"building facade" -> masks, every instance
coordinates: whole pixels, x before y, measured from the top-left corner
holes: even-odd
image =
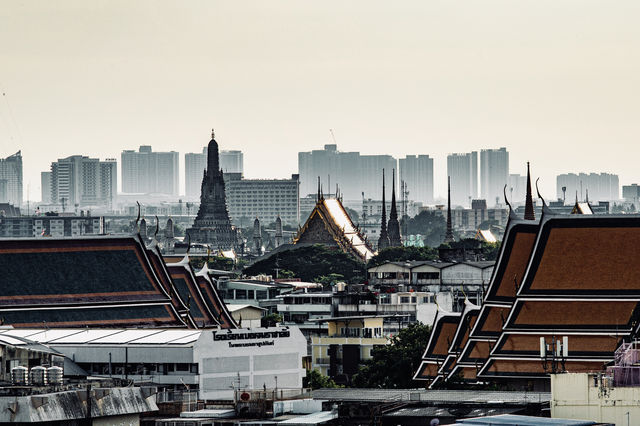
[[[51,178],[52,174],[51,170],[46,172],[41,172],[41,201],[46,204],[50,204],[52,202],[51,187]]]
[[[298,167],[300,178],[300,193],[304,196],[316,193],[319,176],[324,193],[333,193],[337,184],[342,195],[345,200],[356,200],[362,198],[362,193],[369,194],[379,194],[379,180],[383,169],[390,171],[398,168],[396,159],[388,155],[362,155],[358,152],[342,152],[337,150],[337,145],[333,144],[324,145],[324,149],[298,153]]]
[[[403,159],[399,159],[399,171],[400,181],[406,185],[407,198],[411,200],[418,201],[427,204],[433,203],[434,185],[434,176],[433,159],[426,155],[408,155]],[[402,196],[402,187],[401,190],[401,198],[406,198]]]
[[[200,194],[200,186],[202,179],[203,173],[206,167],[207,157],[207,147],[203,147],[202,153],[185,153],[185,194],[188,199],[197,199]],[[236,150],[220,150],[219,157],[220,168],[224,174],[237,173],[242,175],[243,171],[243,155],[242,151]]]
[[[447,171],[448,175],[451,179],[451,203],[455,206],[462,206],[466,207],[470,206],[470,200],[478,198],[478,164],[477,151],[467,153],[455,153],[447,156]]]
[[[564,199],[566,197],[570,204],[577,196],[580,201],[588,199],[592,201],[610,201],[619,199],[619,179],[618,175],[606,173],[570,173],[557,175],[557,199]]]
[[[21,151],[18,152],[10,156],[0,160],[0,203],[7,203],[12,204],[17,207],[21,207],[23,196],[23,171]]]
[[[75,206],[100,206],[110,210],[115,206],[117,193],[117,162],[113,159],[102,160],[77,155],[61,159],[51,164],[50,181],[50,203],[61,204],[64,210],[71,209]],[[43,173],[42,178],[43,185],[47,178]],[[43,198],[48,195],[43,188]]]
[[[179,193],[179,174],[178,153],[173,151],[169,152],[153,152],[151,146],[140,146],[138,151],[126,150],[121,153],[122,183],[122,192],[127,193],[154,193],[167,194],[177,196]]]
[[[207,151],[206,146],[201,153],[185,153],[185,196],[189,199],[195,200],[199,198],[203,174],[206,167]]]
[[[220,167],[224,173],[244,173],[243,162],[243,155],[242,151],[236,150],[221,150],[219,155],[220,161]]]
[[[232,224],[242,227],[247,226],[257,217],[265,226],[275,222],[279,216],[284,224],[296,226],[300,223],[300,207],[299,178],[298,174],[293,174],[290,179],[244,179],[240,173],[224,173],[228,209]]]
[[[491,207],[502,204],[504,185],[508,183],[509,179],[509,154],[505,147],[497,149],[491,149],[481,150],[480,157],[480,170],[481,198],[487,199],[487,204]]]

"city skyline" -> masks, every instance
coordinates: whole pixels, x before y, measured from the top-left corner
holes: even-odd
[[[336,142],[345,150],[400,156],[424,153],[435,159],[434,196],[443,198],[446,186],[446,154],[504,146],[510,151],[511,173],[522,173],[528,160],[545,196],[555,195],[555,175],[569,171],[614,172],[624,185],[640,180],[634,162],[640,130],[637,101],[640,33],[633,19],[639,5],[629,0],[612,5],[584,1],[578,9],[573,2],[522,1],[516,4],[498,0],[479,3],[409,1],[403,7],[361,2],[308,5],[290,1],[267,5],[256,2],[239,5],[203,1],[185,9],[172,2],[130,2],[87,3],[78,1],[9,3],[1,19],[0,38],[6,62],[0,80],[0,157],[23,150],[25,198],[38,199],[41,174],[53,160],[77,154],[112,159],[119,151],[147,144],[159,151],[199,152],[208,128],[217,128],[222,149],[238,149],[248,154],[244,166],[246,178],[285,178],[296,172],[295,153],[333,142],[329,129],[333,129]]]
[[[122,190],[122,178],[123,174],[121,157],[123,153],[137,153],[141,149],[151,149],[154,154],[176,154],[179,166],[176,173],[179,180],[178,191],[176,197],[179,198],[185,197],[188,199],[190,195],[187,186],[189,181],[188,176],[188,171],[192,174],[198,174],[198,180],[201,180],[201,171],[193,173],[193,168],[197,169],[204,168],[204,164],[198,164],[206,159],[206,147],[202,148],[200,153],[196,152],[185,152],[172,150],[167,152],[156,151],[154,146],[142,145],[135,150],[129,149],[122,150],[117,157],[106,157],[103,161],[113,161],[117,163],[117,194],[131,194]],[[486,199],[482,194],[482,187],[481,180],[482,170],[480,158],[479,151],[498,151],[504,148],[482,148],[481,150],[468,153],[450,153],[445,156],[444,166],[443,170],[432,166],[433,176],[442,175],[452,177],[452,192],[460,189],[461,182],[457,184],[454,177],[456,172],[452,173],[451,166],[447,164],[453,157],[462,158],[459,156],[465,156],[475,154],[477,155],[477,163],[475,172],[477,177],[476,182],[477,187],[476,192],[477,196],[469,198],[467,195],[457,200],[452,194],[453,205],[463,206],[469,203],[471,199]],[[542,194],[547,200],[553,200],[563,197],[558,195],[560,190],[556,180],[561,176],[568,175],[582,175],[586,174],[597,175],[612,175],[619,178],[619,175],[615,170],[608,172],[600,170],[564,170],[552,175],[553,180],[553,184],[556,194],[551,192]],[[435,157],[428,154],[407,154],[397,158],[385,154],[377,155],[370,155],[366,153],[355,152],[351,153],[338,149],[338,153],[353,154],[358,154],[362,157],[370,161],[375,160],[379,162],[375,157],[392,157],[396,164],[396,172],[401,173],[401,161],[411,157],[424,157],[428,158],[430,163],[442,164],[441,158]],[[518,178],[523,179],[522,171],[508,164],[506,183],[509,189],[513,188],[515,192],[513,192],[514,197],[513,201],[517,203],[522,201],[524,192],[521,182],[518,182]],[[237,163],[241,168],[244,157],[244,152],[237,150],[221,150],[221,168],[223,163],[228,165],[222,168],[236,167]],[[369,186],[376,189],[365,193],[365,198],[376,200],[381,198],[381,188],[376,188],[380,185],[376,182],[370,182]],[[446,195],[440,195],[439,192],[443,189],[434,186],[434,194],[432,202],[426,204],[433,204],[446,199]],[[43,199],[39,200],[38,194],[43,194],[41,185],[37,185],[37,194],[34,195],[32,186],[29,202],[47,202]],[[267,180],[280,179],[288,179],[291,177],[268,176],[248,177],[242,170],[241,174],[246,179],[263,179]],[[622,199],[622,186],[636,183],[640,181],[640,175],[637,181],[624,182],[619,179],[618,190],[618,199]],[[43,174],[49,172],[51,164],[57,161],[51,161],[47,170],[40,171],[38,175],[38,182],[42,182],[44,178]],[[193,161],[193,157],[202,157],[202,159],[198,158],[195,165],[191,165],[191,171],[187,165],[187,158],[191,157],[190,161]],[[409,195],[408,199],[414,201],[422,201],[413,197],[414,192],[413,188],[408,187]],[[325,173],[320,176],[324,187],[328,178]],[[336,182],[334,177],[331,177],[332,186],[335,190],[335,183],[342,185],[340,181]],[[401,183],[399,177],[396,183],[396,191],[401,191],[400,185]],[[24,184],[24,203],[27,203],[26,192],[27,194],[26,184]],[[312,185],[314,192],[317,185],[317,179],[313,179]],[[81,156],[93,156],[90,154],[75,154],[68,157]],[[506,147],[506,154],[508,158],[512,153]],[[500,201],[502,204],[502,186],[500,186]],[[308,195],[301,189],[300,194],[303,196]],[[227,171],[226,173],[238,173],[237,168],[232,172]],[[358,190],[358,196],[353,198],[353,200],[361,198]],[[197,195],[199,195],[199,182],[197,185]],[[298,174],[298,167],[293,174]],[[586,179],[584,183],[586,189],[587,184]],[[309,154],[300,152],[296,154]],[[585,197],[583,192],[581,200]],[[324,189],[328,193],[333,192]],[[390,192],[390,181],[388,189]],[[540,187],[543,187],[541,180]],[[463,188],[463,192],[468,191]],[[594,201],[593,196],[590,200]],[[299,161],[295,164],[299,165]],[[534,178],[537,178],[534,173]]]

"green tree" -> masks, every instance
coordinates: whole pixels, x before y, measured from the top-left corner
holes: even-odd
[[[275,313],[271,313],[261,318],[261,327],[272,327],[277,325],[277,323],[282,323],[283,319],[282,315]]]
[[[304,379],[304,387],[315,389],[326,388],[336,388],[340,387],[330,378],[322,374],[316,370],[310,370],[312,371],[307,371],[307,375]]]
[[[426,260],[437,260],[438,256],[438,252],[436,249],[429,247],[390,247],[381,250],[373,257],[368,261],[367,268],[375,267],[389,261]]]
[[[401,229],[406,229],[407,234],[419,234],[424,236],[425,245],[432,247],[437,247],[442,241],[446,232],[446,220],[441,213],[440,215],[434,211],[423,211],[412,218],[403,218],[403,223]]]
[[[275,276],[275,271],[284,269],[292,272],[303,281],[313,282],[323,276],[329,276],[333,274],[339,274],[347,281],[353,283],[362,282],[366,276],[364,264],[350,255],[345,253],[338,249],[318,244],[317,245],[296,247],[276,253],[245,268],[243,272],[247,275],[269,274]]]
[[[417,386],[412,377],[421,363],[421,359],[430,335],[430,327],[418,322],[410,325],[391,338],[388,345],[374,347],[371,359],[367,360],[360,368],[358,373],[352,378],[353,387],[364,388],[412,388]]]

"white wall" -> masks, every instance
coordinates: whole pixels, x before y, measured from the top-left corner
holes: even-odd
[[[194,348],[194,358],[199,362],[200,382],[200,399],[233,399],[233,390],[239,386],[244,389],[253,389],[274,388],[276,384],[279,389],[292,388],[302,388],[302,378],[306,375],[301,360],[307,353],[307,341],[297,327],[273,327],[271,328],[262,328],[214,331],[203,331]],[[216,340],[216,334],[225,339],[230,335],[237,337],[231,340]],[[280,333],[276,338],[274,333]]]

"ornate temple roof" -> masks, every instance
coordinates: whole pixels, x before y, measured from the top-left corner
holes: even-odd
[[[294,244],[315,243],[337,246],[343,251],[351,254],[358,259],[365,262],[375,255],[365,237],[354,224],[339,199],[326,199],[321,196],[305,224],[298,232],[294,239]]]
[[[19,327],[34,326],[63,327],[86,326],[90,327],[143,326],[183,327],[187,325],[176,309],[160,277],[161,273],[151,263],[148,252],[138,237],[113,237],[109,236],[68,239],[45,238],[6,240],[0,240],[0,278],[3,290],[0,300],[0,321]]]

